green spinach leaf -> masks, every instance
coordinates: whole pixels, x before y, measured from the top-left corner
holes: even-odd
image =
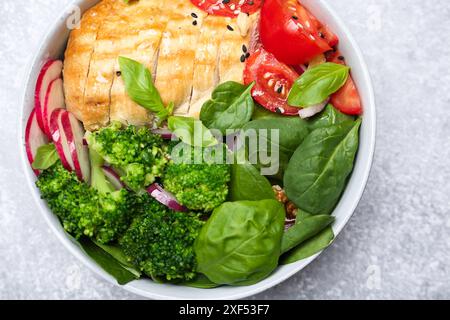
[[[348,78],[350,69],[349,67],[343,65],[332,63],[324,63],[309,69],[297,79],[290,91],[288,98],[288,104],[292,106],[301,107],[306,107],[318,104],[323,102],[332,94],[339,90],[344,85]]]
[[[133,264],[129,262],[124,253],[122,249],[117,245],[106,245],[94,240],[91,241],[95,242],[93,243],[110,255],[116,260],[125,268],[129,271],[136,275],[136,277],[140,277],[142,273],[136,269],[136,268]]]
[[[286,231],[283,236],[281,253],[285,253],[303,243],[307,240],[313,237],[319,233],[327,227],[334,222],[335,218],[331,216],[327,215],[316,215],[318,216],[313,216],[300,221]]]
[[[202,229],[195,243],[195,248],[198,264],[198,272],[205,274],[208,279],[217,284],[240,285],[249,285],[254,284],[267,277],[277,267],[280,254],[281,243],[284,227],[285,214],[283,205],[275,200],[228,202],[215,209],[212,215]]]
[[[232,164],[231,169],[230,193],[229,196],[231,201],[249,200],[254,201],[268,199],[275,199],[275,194],[270,183],[266,177],[262,176],[258,170],[253,165],[245,163],[247,164]]]
[[[330,126],[335,124],[339,124],[348,121],[355,121],[354,117],[344,114],[339,111],[330,104],[328,104],[325,110],[321,113],[314,117],[308,122],[310,131],[312,131],[316,129]]]
[[[251,93],[254,83],[250,84],[249,86],[245,86],[239,83],[230,81],[222,84],[217,87],[212,94],[212,99],[206,102],[202,107],[200,115],[200,120],[204,123],[206,127],[220,130],[225,135],[227,129],[239,129],[248,122],[249,122],[252,116],[254,108],[254,102]]]
[[[195,119],[190,117],[172,116],[168,120],[168,126],[171,131],[186,144],[197,147],[209,147],[218,144],[218,142],[209,129],[204,126],[201,121]]]
[[[142,64],[134,60],[124,57],[119,57],[119,63],[121,72],[125,85],[126,90],[130,98],[136,103],[154,113],[160,121],[164,121],[170,114],[168,108],[165,107],[160,95],[153,83],[152,75],[148,69]]]
[[[255,108],[252,116],[252,120],[258,120],[268,118],[275,118],[280,119],[288,117],[288,116],[280,114],[273,112],[270,111],[258,104],[255,104]],[[297,116],[292,116],[295,117],[299,117]]]
[[[110,254],[98,246],[88,238],[82,238],[79,242],[84,251],[99,265],[109,274],[115,278],[120,285],[123,285],[128,283],[139,278],[136,274],[132,272],[125,267]]]
[[[59,157],[56,148],[53,144],[46,144],[48,145],[43,145],[39,147],[36,154],[35,159],[32,165],[32,168],[36,170],[45,170],[49,168],[55,164],[59,159]]]
[[[318,234],[303,243],[292,250],[283,255],[280,259],[280,264],[284,265],[296,262],[310,257],[318,253],[326,248],[332,243],[334,239],[334,235],[333,231],[331,227],[328,227],[322,231]]]
[[[345,187],[348,177],[352,170],[356,153],[358,149],[359,141],[359,129],[361,124],[361,120],[354,122],[347,122],[340,124],[314,130],[297,149],[290,161],[284,177],[284,184],[286,193],[289,199],[295,203],[297,207],[314,215],[321,214],[328,214],[332,211],[339,199]]]
[[[208,279],[205,275],[201,274],[197,274],[197,276],[193,279],[189,281],[181,283],[181,285],[195,288],[206,289],[210,289],[215,288],[220,286],[220,285],[213,282]]]

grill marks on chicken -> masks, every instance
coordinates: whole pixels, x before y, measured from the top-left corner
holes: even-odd
[[[64,72],[66,97],[68,108],[82,121],[88,130],[96,130],[107,125],[111,121],[117,120],[125,124],[143,125],[152,123],[152,115],[145,109],[134,103],[127,95],[118,64],[118,56],[125,56],[141,62],[149,68],[154,76],[155,84],[165,104],[175,102],[175,114],[197,117],[205,100],[209,99],[212,91],[220,83],[231,80],[242,82],[244,65],[241,61],[242,46],[250,43],[250,34],[242,35],[234,19],[215,16],[209,16],[186,0],[161,1],[157,0],[141,0],[127,5],[121,0],[103,0],[83,16],[80,29],[72,31],[67,49]]]

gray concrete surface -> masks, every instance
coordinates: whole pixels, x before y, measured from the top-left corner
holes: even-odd
[[[335,0],[329,2],[347,23],[363,50],[373,77],[378,104],[379,128],[375,163],[367,189],[353,219],[332,247],[303,271],[280,285],[255,297],[259,299],[333,299],[450,298],[450,45],[450,3],[446,0]],[[36,48],[48,25],[70,0],[16,0],[0,2],[0,195],[0,299],[134,299],[138,297],[100,279],[68,253],[51,232],[29,195],[19,158],[17,138],[21,91],[21,81],[25,66]]]

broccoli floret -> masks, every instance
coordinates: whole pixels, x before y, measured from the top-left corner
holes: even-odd
[[[219,164],[203,159],[203,163],[197,164],[191,164],[183,162],[176,162],[172,160],[167,167],[163,179],[164,186],[166,190],[174,194],[178,201],[189,209],[196,211],[204,211],[208,212],[225,202],[228,194],[228,183],[231,179],[230,166],[225,163]],[[194,160],[194,152],[199,152],[203,153],[204,149],[196,148],[191,148],[192,155],[190,160]]]
[[[79,181],[75,174],[68,171],[59,162],[42,173],[36,183],[41,192],[41,197],[46,200],[50,208],[60,219],[66,231],[73,235],[77,239],[83,236],[87,236],[93,238],[102,243],[107,243],[116,240],[127,228],[130,224],[135,214],[134,207],[134,195],[124,189],[119,191],[105,193],[101,193],[95,189],[89,187],[86,183]]]
[[[164,278],[170,281],[190,280],[195,276],[196,260],[193,245],[196,238],[203,224],[198,215],[172,211],[152,198],[146,195],[142,195],[140,201],[140,207],[143,213],[135,219],[130,227],[126,232],[119,242],[123,250],[129,261],[149,276],[153,278]]]
[[[114,122],[109,126],[91,134],[88,137],[89,146],[101,155],[107,162],[116,167],[123,173],[121,179],[132,189],[136,191],[153,183],[156,177],[161,176],[168,161],[166,157],[166,148],[161,137],[152,133],[148,128],[138,128],[134,126],[130,126],[123,128],[119,122]]]

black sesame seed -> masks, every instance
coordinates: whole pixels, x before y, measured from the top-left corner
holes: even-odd
[[[294,20],[298,20],[298,17],[296,16],[292,16],[292,17]]]
[[[345,59],[345,57],[343,56],[339,56],[338,59],[342,61],[346,60]]]
[[[242,46],[242,51],[245,53],[247,53],[248,50],[245,44]]]
[[[278,90],[277,88],[277,93],[280,94],[281,94],[283,90],[283,86],[279,86]]]
[[[195,13],[191,13],[191,16],[196,19],[198,18],[198,15]]]
[[[246,58],[245,54],[244,56],[243,54],[240,58],[240,60],[243,64],[245,62]]]
[[[319,36],[324,39],[325,37],[325,35],[321,32],[319,32]]]
[[[198,23],[197,20],[195,20],[191,23],[195,26],[197,26]]]
[[[254,5],[254,1],[248,1],[248,3],[246,4],[250,5]]]
[[[120,77],[121,75],[121,71],[117,71],[116,73],[117,77]]]
[[[233,27],[232,27],[229,25],[227,25],[227,29],[231,31],[234,31]]]
[[[283,113],[281,109],[280,108],[276,108],[276,113],[281,114]]]
[[[231,0],[223,0],[222,2],[223,4],[227,4],[230,3]]]
[[[248,51],[245,55],[245,57],[247,60],[250,56],[250,54]]]

